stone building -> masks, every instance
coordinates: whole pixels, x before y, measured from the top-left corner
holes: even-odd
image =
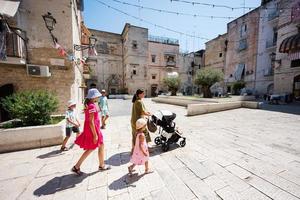
[[[205,54],[206,54],[205,50],[200,50],[196,52],[184,53],[182,53],[179,58],[180,62],[179,63],[179,74],[181,81],[181,87],[180,92],[185,95],[189,95],[198,94],[200,93],[200,87],[194,84],[194,79],[196,74],[198,70],[203,68],[204,66]]]
[[[1,18],[1,29],[7,20],[10,31],[6,32],[4,37],[6,49],[6,55],[0,59],[0,91],[1,97],[16,92],[27,90],[36,90],[41,89],[50,91],[55,93],[59,100],[59,108],[58,113],[64,113],[68,100],[72,99],[80,103],[82,103],[84,92],[81,86],[83,82],[81,73],[82,67],[76,65],[64,56],[58,55],[58,50],[54,48],[54,43],[46,27],[42,16],[50,12],[56,20],[55,28],[52,32],[57,39],[59,44],[64,48],[66,52],[73,54],[76,58],[81,58],[81,52],[73,52],[73,44],[80,44],[81,23],[82,19],[81,14],[83,10],[83,1],[79,0],[46,0],[42,1],[36,0],[22,0],[20,5],[15,7],[17,13],[10,17],[3,12]],[[6,4],[0,6],[7,6],[11,11],[11,5]]]
[[[99,89],[106,89],[109,94],[116,94],[125,93],[134,94],[138,88],[143,88],[145,91],[147,96],[155,96],[161,91],[166,91],[167,88],[163,85],[163,79],[170,72],[178,71],[179,45],[177,40],[166,38],[153,37],[148,35],[148,29],[132,25],[127,23],[124,28],[121,34],[112,33],[108,32],[90,29],[91,34],[97,38],[96,48],[98,56],[88,56],[88,63],[91,65],[92,75],[88,83],[96,82]]]
[[[260,12],[259,27],[258,41],[257,60],[256,79],[255,90],[260,94],[272,94],[274,87],[274,56],[276,53],[276,47],[278,35],[277,31],[278,27],[278,19],[279,13],[278,4],[278,0],[263,0],[259,12]]]
[[[278,34],[277,49],[275,59],[274,89],[274,93],[278,94],[287,93],[293,93],[296,99],[300,99],[300,35],[300,0],[280,0],[279,4],[279,8],[282,12],[279,12],[278,27]]]
[[[257,8],[232,21],[227,24],[227,34],[228,41],[226,57],[225,71],[225,75],[224,80],[227,87],[228,92],[230,92],[232,84],[237,81],[244,81],[246,84],[246,88],[254,90],[255,86],[256,75],[257,49],[258,29],[259,25],[259,8]]]
[[[219,36],[205,43],[205,68],[211,68],[218,69],[223,72],[225,71],[225,69],[226,55],[228,42],[227,37],[227,33],[224,34]]]

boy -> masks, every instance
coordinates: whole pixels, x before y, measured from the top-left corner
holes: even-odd
[[[106,123],[106,121],[109,117],[108,105],[108,101],[106,95],[106,91],[104,90],[101,91],[102,96],[100,98],[99,105],[101,113],[102,124],[101,128],[104,129],[105,129]]]
[[[79,131],[80,124],[77,117],[75,110],[76,106],[76,103],[73,101],[69,101],[68,105],[68,109],[66,112],[66,136],[63,142],[61,147],[61,151],[67,151],[68,149],[66,146],[66,144],[70,137],[72,132],[75,132],[76,134],[76,138],[79,134],[80,129]]]

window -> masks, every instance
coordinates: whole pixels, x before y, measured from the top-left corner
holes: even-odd
[[[292,60],[291,63],[291,68],[296,67],[300,67],[300,59],[295,59],[297,60]]]
[[[133,49],[137,49],[137,42],[138,41],[134,40],[132,42],[132,47]]]
[[[137,74],[135,69],[133,69],[133,75],[136,75]]]
[[[241,24],[240,31],[240,37],[242,37],[246,35],[247,31],[247,24],[243,24],[242,26]]]
[[[247,48],[247,40],[245,39],[243,39],[239,41],[239,45],[238,49],[239,51],[243,50]]]
[[[153,74],[152,77],[152,79],[156,79],[156,74]]]
[[[219,53],[219,57],[222,57],[222,53]]]
[[[151,55],[152,64],[153,63],[157,62],[156,61],[156,55]]]

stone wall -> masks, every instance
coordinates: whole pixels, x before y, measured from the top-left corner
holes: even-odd
[[[12,21],[14,26],[18,27],[25,31],[28,39],[27,45],[28,49],[28,57],[27,64],[42,65],[49,66],[51,77],[34,77],[27,75],[26,65],[22,64],[18,65],[0,62],[0,86],[11,83],[14,85],[16,92],[27,90],[45,89],[55,93],[58,97],[59,101],[59,109],[57,113],[64,113],[68,100],[72,99],[76,101],[80,104],[83,99],[83,92],[80,86],[82,82],[81,70],[81,66],[76,66],[65,57],[59,55],[58,50],[54,48],[54,45],[50,35],[41,16],[50,12],[56,20],[57,22],[54,28],[53,33],[57,38],[60,45],[64,47],[67,52],[73,53],[73,44],[80,44],[80,28],[79,23],[81,20],[81,13],[77,8],[76,0],[46,0],[42,2],[38,0],[25,0],[21,2],[20,7],[14,19],[9,19]],[[81,57],[81,53],[76,51],[76,57]]]
[[[211,68],[218,69],[224,72],[226,55],[226,48],[225,42],[227,39],[227,34],[222,34],[224,35],[219,35],[218,37],[209,41],[205,43],[206,48],[205,49],[205,68]]]
[[[300,23],[300,22],[293,22],[291,19],[291,9],[283,9],[283,13],[282,11],[279,16],[278,29],[278,36],[277,47],[276,60],[281,60],[281,63],[276,63],[275,67],[274,82],[274,93],[292,93],[293,91],[293,81],[295,76],[300,75],[300,67],[291,68],[291,61],[288,57],[288,53],[280,53],[279,50],[280,45],[285,38],[289,37],[298,33],[297,25],[298,27]],[[290,1],[286,0],[281,0],[279,6],[283,8],[289,7],[299,1],[294,0]]]
[[[256,64],[257,50],[258,28],[259,8],[257,8],[231,22],[227,24],[228,40],[228,46],[226,56],[225,77],[225,83],[230,84],[236,81],[234,78],[234,74],[239,64],[245,64],[245,68],[244,75],[242,79],[246,82],[246,87],[254,90],[255,84],[255,74]],[[240,44],[244,38],[246,42],[245,48],[240,48]],[[244,29],[243,34],[241,36],[241,29]],[[241,45],[242,47],[245,45]]]
[[[118,93],[122,93],[123,83],[123,65],[122,61],[123,57],[122,46],[122,38],[120,34],[111,33],[107,32],[90,29],[91,34],[95,36],[97,40],[96,48],[98,55],[96,56],[89,57],[89,60],[92,60],[91,65],[92,75],[97,77],[96,82],[98,90],[105,89],[111,94],[115,92]]]

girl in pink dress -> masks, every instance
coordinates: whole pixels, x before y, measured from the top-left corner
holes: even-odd
[[[110,169],[110,166],[105,166],[104,161],[104,148],[103,137],[102,133],[100,129],[100,121],[96,104],[94,103],[98,101],[98,100],[101,95],[99,91],[96,89],[90,89],[86,98],[85,105],[85,116],[84,129],[82,133],[76,138],[75,143],[85,150],[84,152],[76,164],[72,169],[72,171],[78,175],[80,175],[81,174],[80,167],[83,161],[89,156],[91,152],[97,148],[98,148],[99,168],[99,170],[105,170]]]
[[[147,121],[143,118],[141,118],[136,121],[136,127],[137,131],[136,140],[132,155],[130,161],[133,164],[128,167],[129,174],[130,173],[131,174],[133,170],[136,165],[145,165],[145,174],[150,173],[148,164],[149,156],[148,146],[146,141],[145,139],[144,130],[146,129]]]

